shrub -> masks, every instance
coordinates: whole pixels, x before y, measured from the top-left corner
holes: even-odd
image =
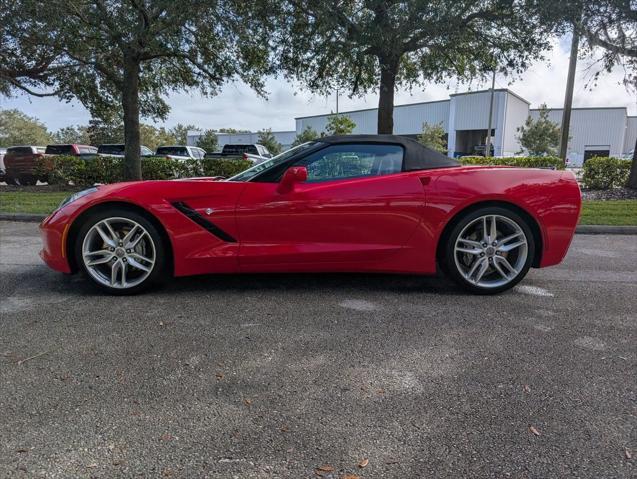
[[[464,165],[510,166],[528,168],[547,168],[564,169],[565,167],[563,162],[559,157],[549,156],[510,157],[487,157],[477,156],[475,157],[468,157],[460,158],[459,161]]]
[[[631,161],[623,159],[611,157],[594,157],[589,159],[584,163],[583,168],[582,182],[585,188],[592,189],[608,189],[625,186],[628,180],[631,165]]]
[[[79,186],[88,186],[97,183],[114,183],[124,181],[124,158],[99,156],[87,159],[71,156],[41,157],[36,167],[36,174],[50,184],[73,184]],[[144,157],[142,161],[142,178],[148,180],[165,180],[177,178],[208,176],[218,176],[229,177],[239,173],[252,165],[250,161],[241,159],[231,160],[226,159],[178,160],[161,157]]]

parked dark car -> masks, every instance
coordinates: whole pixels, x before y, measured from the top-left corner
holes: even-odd
[[[64,155],[73,156],[88,157],[95,156],[98,152],[97,147],[87,145],[71,144],[61,144],[59,145],[49,145],[46,147],[45,154],[50,155]]]
[[[100,156],[123,157],[125,156],[125,144],[102,144],[97,147],[97,154]],[[143,157],[154,156],[153,151],[149,148],[141,144],[140,149],[140,155]]]

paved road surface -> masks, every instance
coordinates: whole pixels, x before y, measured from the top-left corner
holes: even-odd
[[[637,475],[637,238],[626,236],[577,236],[566,262],[557,268],[534,270],[517,290],[495,297],[469,296],[438,279],[379,275],[286,275],[214,276],[178,280],[160,292],[134,297],[110,297],[95,293],[81,280],[49,271],[38,259],[39,240],[35,224],[2,223],[0,229],[0,477],[203,477],[236,478],[315,477],[315,467],[330,465],[323,478],[339,478],[348,473],[367,478],[473,477],[556,478],[619,478]],[[370,462],[363,470],[356,466],[363,458]]]

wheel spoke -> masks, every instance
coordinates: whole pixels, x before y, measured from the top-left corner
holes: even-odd
[[[134,259],[131,254],[128,261],[131,266],[135,268],[139,269],[143,271],[148,272],[152,269],[152,263],[151,266],[147,266]]]
[[[93,260],[91,260],[87,262],[87,266],[94,266],[107,263],[112,260],[111,259],[110,252],[106,252],[110,255],[108,256],[104,256],[104,257]]]
[[[501,246],[514,239],[518,237],[523,235],[523,233],[521,232],[517,232],[515,233],[510,235],[498,241],[498,246]]]
[[[121,286],[122,288],[126,287],[126,275],[127,265],[126,263],[122,263],[121,268]]]
[[[150,265],[154,264],[154,260],[150,258],[144,256],[138,253],[132,252],[127,256],[138,261],[142,261],[150,264]]]
[[[138,245],[142,238],[147,234],[146,231],[144,231],[138,235],[132,242],[129,242],[129,244],[125,246],[128,249],[133,249]]]
[[[108,221],[109,220],[104,220],[103,222],[107,228],[115,244],[117,244],[119,242],[120,238],[119,236],[112,227]]]
[[[487,230],[488,232],[487,216],[485,216],[482,218],[483,222],[483,242],[488,242],[488,237]]]
[[[476,249],[474,248],[472,249],[460,247],[456,247],[456,251],[459,252],[474,255],[478,255],[483,251],[480,249]]]
[[[522,240],[507,245],[503,245],[498,248],[499,251],[504,252],[509,252],[517,248],[526,244],[526,242],[523,238]]]
[[[486,258],[481,258],[483,259],[478,259],[474,262],[469,270],[465,275],[467,279],[470,279],[476,271],[482,264],[486,262]]]
[[[130,230],[124,237],[122,240],[122,242],[126,248],[130,248],[130,242],[139,228],[139,226],[138,225],[134,225]]]
[[[498,272],[503,278],[508,280],[509,278],[508,274],[504,271],[500,265],[500,258],[498,257],[497,256],[494,260],[493,264],[495,268]]]
[[[116,286],[117,282],[117,276],[119,271],[120,271],[122,263],[118,260],[118,261],[114,262],[112,266],[111,267],[111,276],[110,280],[111,286]]]
[[[497,261],[507,269],[513,275],[516,275],[518,271],[514,268],[506,258],[502,257],[497,257],[498,259]],[[508,275],[508,277],[511,277],[511,275]]]
[[[95,225],[95,229],[105,244],[110,245],[108,246],[114,247],[117,245],[115,240],[104,232],[100,225]]]
[[[491,228],[489,236],[489,242],[493,242],[496,241],[497,235],[497,233],[496,216],[491,216]]]
[[[475,248],[481,248],[481,243],[478,241],[463,238],[459,238],[458,241],[458,243],[463,243],[466,245],[472,246]]]
[[[475,280],[475,284],[479,283],[482,278],[484,274],[487,270],[489,266],[489,262],[485,259],[484,259],[476,275]]]

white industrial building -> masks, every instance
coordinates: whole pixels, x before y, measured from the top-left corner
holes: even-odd
[[[486,90],[454,94],[446,100],[418,103],[396,106],[394,110],[394,134],[416,137],[422,130],[423,123],[441,124],[447,134],[449,156],[457,156],[483,153],[488,127],[488,121],[491,92]],[[626,107],[605,107],[601,108],[576,108],[572,110],[568,156],[571,164],[581,164],[585,158],[596,155],[626,156],[633,150],[637,136],[637,116],[628,116]],[[514,156],[520,154],[521,148],[516,138],[518,128],[523,125],[528,116],[538,118],[539,110],[531,109],[528,101],[507,89],[496,89],[494,93],[492,128],[492,143],[494,156]],[[275,137],[285,148],[292,143],[295,136],[309,126],[319,133],[325,130],[328,114],[295,118],[296,131],[275,132]],[[373,134],[377,132],[377,109],[365,109],[339,113],[351,118],[356,123],[355,134]],[[247,133],[238,135],[219,134],[219,144],[232,143],[252,143],[257,141],[257,133]],[[562,109],[550,109],[550,119],[561,125]],[[188,139],[190,144],[196,144],[197,132],[191,132]]]

